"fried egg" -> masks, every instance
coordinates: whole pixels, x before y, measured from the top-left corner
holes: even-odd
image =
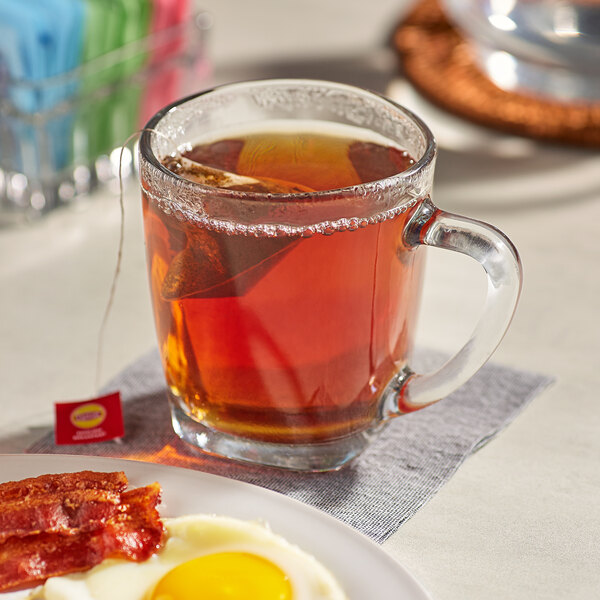
[[[167,540],[162,549],[148,560],[140,563],[117,559],[109,559],[86,572],[51,578],[28,597],[32,600],[196,600],[200,598],[204,600],[348,600],[332,574],[315,558],[273,532],[266,525],[226,517],[207,515],[191,515],[163,520],[167,530]]]

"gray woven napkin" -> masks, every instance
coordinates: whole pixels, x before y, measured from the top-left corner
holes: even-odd
[[[420,508],[453,474],[467,457],[501,431],[533,397],[551,383],[551,378],[488,363],[467,383],[443,401],[417,412],[392,420],[366,451],[351,464],[336,472],[308,474],[242,464],[202,454],[183,442],[173,433],[158,352],[152,352],[133,363],[106,386],[106,391],[120,391],[124,402],[125,437],[118,441],[72,446],[56,446],[50,433],[27,449],[31,453],[64,453],[139,459],[195,469],[244,481],[277,491],[328,512],[379,542],[383,542]],[[420,366],[424,368],[439,361],[439,355],[426,351],[419,356]]]

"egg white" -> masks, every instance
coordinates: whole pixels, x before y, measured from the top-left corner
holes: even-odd
[[[348,600],[346,596],[332,574],[315,558],[273,532],[263,524],[214,515],[190,515],[176,518],[163,519],[167,530],[167,539],[163,548],[145,562],[139,563],[118,559],[108,559],[86,572],[48,579],[45,584],[26,596],[30,600],[147,600],[156,584],[165,574],[178,565],[201,556],[221,552],[247,552],[266,558],[279,567],[289,577],[295,600]]]

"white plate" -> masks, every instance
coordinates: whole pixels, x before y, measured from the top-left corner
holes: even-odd
[[[222,477],[190,470],[134,461],[104,458],[58,455],[0,455],[0,481],[16,480],[42,474],[83,470],[110,471],[125,471],[131,486],[145,485],[158,480],[163,490],[162,516],[179,516],[192,513],[204,513],[224,515],[250,520],[260,520],[268,523],[272,530],[316,557],[335,575],[351,600],[432,600],[420,584],[400,565],[376,544],[365,536],[326,514],[291,498],[259,487]]]

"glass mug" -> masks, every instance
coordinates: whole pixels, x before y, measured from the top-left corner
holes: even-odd
[[[157,334],[175,432],[184,440],[209,453],[234,459],[297,470],[323,471],[338,468],[359,454],[381,427],[393,417],[428,406],[458,388],[482,366],[502,338],[514,313],[521,287],[521,267],[516,249],[500,231],[486,224],[439,210],[430,200],[436,150],[432,133],[418,117],[386,98],[348,85],[313,80],[267,80],[226,85],[173,103],[151,118],[140,140],[140,170],[148,267]],[[482,316],[467,344],[439,370],[425,374],[415,373],[410,365],[423,268],[422,246],[433,246],[467,254],[479,262],[487,273],[488,289]],[[244,161],[253,178],[219,189],[191,176],[186,158],[230,172]],[[303,140],[294,148],[272,142],[290,138]],[[301,161],[305,148],[316,153],[312,163]]]

